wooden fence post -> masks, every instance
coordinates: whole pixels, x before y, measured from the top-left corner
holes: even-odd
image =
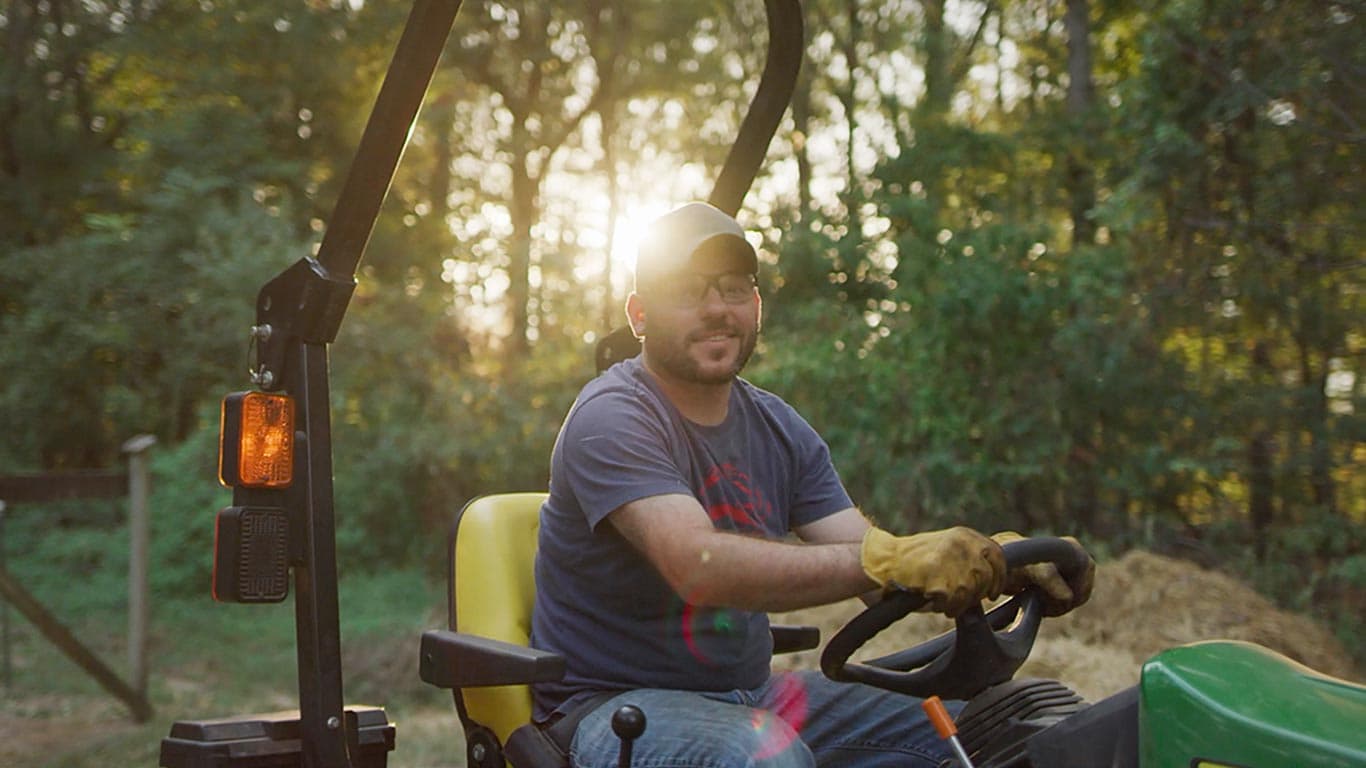
[[[128,642],[130,687],[145,701],[147,697],[148,683],[147,644],[150,607],[148,577],[149,541],[148,499],[150,492],[150,475],[146,451],[157,442],[153,435],[139,435],[125,442],[121,448],[128,456],[129,529],[130,533]]]
[[[12,676],[11,645],[9,611],[9,601],[2,601],[0,605],[0,683],[7,689],[11,688],[13,683]],[[7,508],[5,500],[0,498],[0,572],[7,567],[6,556],[5,515]]]

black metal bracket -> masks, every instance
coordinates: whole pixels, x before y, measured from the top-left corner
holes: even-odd
[[[356,284],[353,273],[342,276],[331,273],[317,260],[305,257],[265,284],[258,294],[256,312],[257,323],[251,332],[255,353],[251,373],[252,383],[263,390],[270,391],[285,388],[287,351],[291,343],[328,344],[335,339]]]

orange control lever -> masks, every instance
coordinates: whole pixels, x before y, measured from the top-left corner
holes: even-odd
[[[941,738],[949,741],[963,767],[964,768],[973,768],[973,764],[957,736],[957,728],[951,717],[938,696],[932,696],[922,702],[922,707]]]

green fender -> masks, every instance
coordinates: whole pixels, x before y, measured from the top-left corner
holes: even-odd
[[[1167,650],[1148,661],[1142,669],[1139,726],[1141,764],[1147,768],[1213,768],[1232,765],[1241,768],[1366,766],[1366,687],[1319,673],[1263,647],[1244,642],[1212,641]]]

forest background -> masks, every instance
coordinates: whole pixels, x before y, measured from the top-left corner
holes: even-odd
[[[765,332],[746,377],[792,401],[827,439],[853,497],[885,526],[906,531],[956,524],[1078,535],[1103,556],[1141,547],[1194,559],[1244,578],[1285,606],[1329,621],[1360,662],[1366,658],[1366,416],[1363,225],[1366,45],[1360,2],[1192,0],[807,0],[807,55],[796,94],[740,218],[760,246]],[[391,0],[9,0],[0,10],[0,474],[118,466],[126,438],[154,433],[153,588],[160,599],[205,597],[215,512],[228,498],[215,482],[218,399],[247,386],[247,334],[259,285],[316,248],[410,4]],[[593,373],[593,344],[621,321],[634,243],[649,218],[707,193],[763,66],[762,4],[602,0],[518,5],[465,0],[358,275],[359,284],[331,356],[339,553],[344,575],[418,567],[439,578],[447,520],[471,496],[545,487],[550,443],[576,391]],[[126,556],[105,520],[10,510],[11,569],[49,567],[44,595]]]

